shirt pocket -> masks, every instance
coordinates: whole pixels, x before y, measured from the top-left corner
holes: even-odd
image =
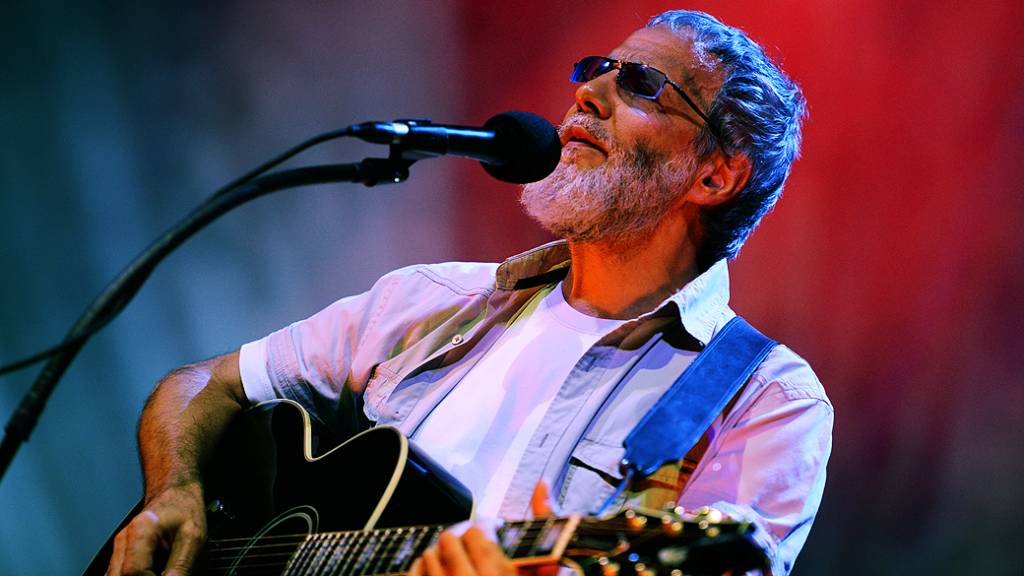
[[[623,481],[624,472],[620,465],[626,450],[623,446],[589,437],[581,440],[572,453],[559,496],[560,510],[564,513],[597,514],[601,506]],[[631,485],[609,510],[614,510],[623,506],[653,509],[662,509],[675,503],[693,472],[706,446],[706,438],[702,440],[682,461],[665,464],[647,477],[633,479]]]
[[[604,443],[592,438],[582,438],[572,452],[558,498],[558,503],[562,513],[573,513],[594,514],[605,500],[612,494],[622,481],[624,477],[620,464],[625,451],[623,447]]]

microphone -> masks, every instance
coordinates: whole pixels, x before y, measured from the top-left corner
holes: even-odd
[[[403,159],[414,160],[451,154],[478,160],[490,175],[502,181],[521,184],[542,180],[554,170],[560,160],[561,144],[555,128],[548,122],[535,114],[524,112],[506,112],[490,118],[482,128],[434,124],[428,119],[402,119],[391,122],[366,122],[348,127],[349,133],[365,141],[397,147]]]

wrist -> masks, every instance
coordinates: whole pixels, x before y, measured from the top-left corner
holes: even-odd
[[[148,504],[155,499],[168,492],[184,493],[195,498],[201,502],[204,498],[204,493],[201,481],[197,478],[192,477],[190,478],[184,478],[162,483],[158,486],[147,490],[144,499],[144,504]]]

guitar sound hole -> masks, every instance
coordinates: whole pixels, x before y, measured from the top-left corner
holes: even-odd
[[[253,536],[248,538],[226,539],[210,543],[204,563],[204,570],[210,573],[244,576],[259,574],[281,574],[293,553],[307,536],[317,531],[319,523],[317,510],[309,506],[300,506],[282,513],[268,523]]]

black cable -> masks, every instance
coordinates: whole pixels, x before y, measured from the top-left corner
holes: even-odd
[[[27,392],[23,396],[5,427],[5,433],[0,443],[0,479],[5,474],[18,449],[29,437],[58,382],[86,341],[82,336],[96,331],[100,319],[108,319],[112,311],[124,308],[158,264],[184,242],[219,216],[241,204],[268,193],[292,187],[333,182],[358,182],[371,186],[381,183],[398,183],[407,179],[412,161],[399,159],[368,158],[358,163],[302,167],[258,176],[223,193],[215,194],[160,236],[124,268],[88,307],[73,325],[65,337],[66,345],[50,357]]]
[[[0,366],[0,376],[26,368],[62,352],[69,350],[80,345],[105,326],[122,311],[131,299],[131,296],[126,296],[92,321],[84,330],[73,337],[66,338],[57,344],[28,356]],[[350,127],[320,134],[297,145],[258,166],[215,191],[211,199],[217,198],[229,193],[271,169],[315,145],[331,140],[351,135]],[[135,280],[140,287],[155,266],[155,262],[151,268]],[[136,291],[131,289],[132,294]]]

